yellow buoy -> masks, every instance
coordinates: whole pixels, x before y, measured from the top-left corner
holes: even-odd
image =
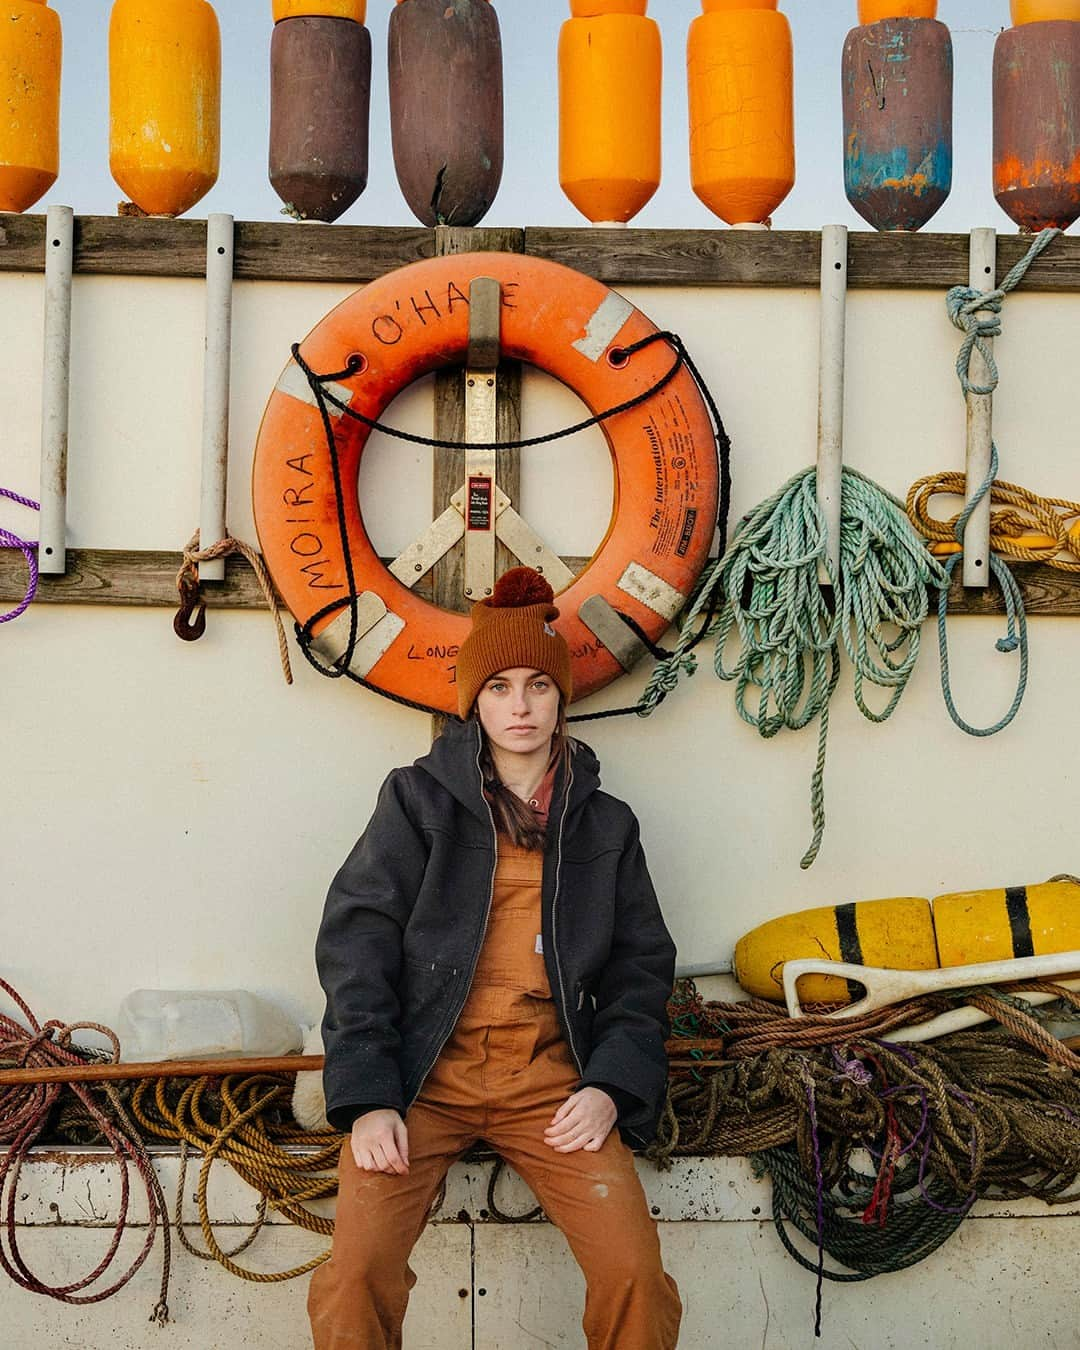
[[[272,9],[273,20],[275,24],[287,18],[306,16],[346,18],[362,24],[366,21],[366,0],[273,0]]]
[[[1080,881],[1060,880],[1034,885],[946,894],[934,898],[933,911],[941,966],[953,966],[1080,949]]]
[[[9,0],[0,7],[0,134],[0,211],[24,212],[40,198],[56,180],[59,167],[59,119],[62,42],[60,19],[45,0]]]
[[[860,25],[866,25],[886,19],[913,18],[936,19],[939,0],[858,0],[858,19]]]
[[[144,213],[176,217],[191,208],[216,182],[219,166],[220,128],[220,34],[216,14],[207,0],[114,0],[109,33],[111,135],[109,164],[116,183]]]
[[[795,183],[792,37],[786,17],[777,11],[777,0],[702,0],[704,12],[691,22],[687,50],[689,101],[691,178],[694,192],[713,212],[732,225],[747,227],[764,225]]]
[[[571,18],[562,25],[559,43],[559,149],[560,183],[569,200],[593,223],[624,223],[636,215],[654,194],[660,182],[662,49],[658,25],[646,16],[647,0],[571,0]]]
[[[741,987],[754,996],[783,1002],[782,973],[785,960],[817,958],[895,969],[935,969],[938,961],[930,903],[924,897],[901,897],[816,908],[774,919],[750,931],[737,942],[734,955],[734,975]],[[833,976],[805,975],[798,983],[802,1002],[849,1002],[847,983]]]
[[[1011,18],[1013,27],[1035,22],[1058,21],[1080,21],[1080,0],[1010,0]]]

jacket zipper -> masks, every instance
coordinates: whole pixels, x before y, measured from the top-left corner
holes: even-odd
[[[557,937],[557,906],[561,877],[562,850],[564,827],[569,804],[573,780],[572,764],[568,764],[568,777],[561,816],[559,821],[555,884],[552,902],[552,942],[563,1013],[563,1019],[572,1056],[577,1067],[579,1075],[583,1075],[584,1067],[575,1043],[571,1024]]]
[[[481,785],[481,793],[487,809],[492,834],[493,858],[489,891],[480,939],[475,949],[464,993],[455,1011],[449,1021],[447,1031],[418,1079],[417,1087],[406,1106],[411,1105],[419,1094],[424,1082],[453,1032],[471,989],[476,967],[486,934],[493,902],[494,886],[498,857],[497,832],[491,807],[483,790],[483,777],[480,763],[481,745],[477,744],[476,765]]]

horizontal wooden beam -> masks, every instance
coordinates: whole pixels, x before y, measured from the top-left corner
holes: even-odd
[[[67,549],[67,574],[40,579],[35,603],[178,607],[175,579],[181,563],[180,552]],[[1028,615],[1080,616],[1080,576],[1041,564],[1017,564],[1012,569],[1020,585]],[[208,608],[261,609],[265,603],[250,566],[236,556],[226,559],[226,581],[202,585]],[[995,615],[1005,612],[998,588],[965,591],[959,580],[955,580],[949,598],[949,613]],[[22,599],[26,583],[26,566],[20,551],[0,547],[0,603],[10,606]],[[577,574],[590,560],[585,557],[566,557],[562,560]]]
[[[818,287],[821,235],[812,231],[743,232],[728,230],[609,230],[532,227],[524,230],[524,253],[558,262],[615,285]],[[236,226],[235,275],[240,279],[363,283],[408,263],[436,256],[436,231],[420,227],[380,227],[238,221]],[[84,274],[202,277],[205,273],[205,220],[79,216],[75,222],[75,270]],[[967,280],[967,235],[850,232],[848,285],[853,288],[943,289]],[[44,268],[45,216],[0,214],[0,271],[41,272]],[[1026,291],[1080,291],[1080,236],[1059,238],[1033,265],[1023,285]],[[1003,275],[1025,253],[1031,238],[1004,234],[998,238],[998,274]],[[474,230],[476,249],[493,247],[484,237],[499,231]]]

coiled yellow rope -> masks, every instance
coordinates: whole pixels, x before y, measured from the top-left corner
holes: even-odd
[[[1017,562],[1043,562],[1065,571],[1080,572],[1080,503],[1068,499],[1045,497],[1019,485],[995,480],[991,488],[990,549]],[[906,511],[913,524],[931,543],[931,550],[937,557],[959,552],[960,546],[954,537],[959,512],[943,520],[932,515],[929,508],[932,498],[941,495],[965,499],[966,481],[963,472],[947,471],[922,477],[913,484],[907,494]]]
[[[260,1273],[238,1265],[233,1258],[246,1248],[263,1225],[268,1205],[299,1227],[328,1236],[333,1233],[333,1221],[307,1209],[307,1202],[333,1196],[337,1191],[337,1157],[342,1143],[340,1134],[306,1131],[292,1123],[272,1119],[277,1102],[286,1109],[292,1092],[292,1075],[273,1074],[199,1079],[185,1083],[161,1079],[154,1081],[152,1102],[148,1099],[151,1081],[141,1079],[134,1091],[129,1108],[146,1134],[181,1142],[181,1165],[175,1213],[176,1231],[187,1250],[204,1259],[214,1259],[234,1275],[253,1282],[272,1283],[304,1275],[328,1259],[329,1250],[284,1273]],[[261,1197],[254,1227],[241,1244],[228,1253],[219,1244],[208,1213],[207,1194],[210,1172],[217,1159],[225,1160]],[[200,1224],[208,1251],[201,1252],[187,1241],[182,1225],[182,1211],[188,1147],[199,1149],[203,1155],[196,1192]],[[316,1146],[315,1154],[289,1152],[290,1148]]]

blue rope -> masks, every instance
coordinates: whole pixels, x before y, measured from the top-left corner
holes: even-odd
[[[999,459],[996,443],[991,442],[991,463],[988,475],[958,517],[953,531],[961,549],[945,562],[946,584],[938,592],[938,633],[942,690],[946,707],[956,727],[974,737],[990,737],[1008,726],[1017,714],[1025,694],[1029,667],[1029,654],[1026,617],[1021,589],[1013,574],[1000,555],[990,552],[990,569],[1003,594],[1006,611],[1006,635],[995,643],[997,651],[1008,654],[1019,649],[1019,667],[1016,691],[1011,706],[1001,719],[989,727],[977,728],[968,723],[957,711],[951,688],[946,627],[949,584],[956,567],[963,558],[963,534],[968,521],[979,502],[990,492],[997,474]],[[1025,255],[1014,265],[998,288],[985,293],[968,286],[955,286],[946,295],[946,309],[951,322],[966,335],[957,354],[956,371],[964,395],[991,395],[999,384],[999,370],[987,340],[1001,335],[1001,310],[1005,296],[1019,285],[1034,261],[1062,231],[1051,227],[1040,232]],[[978,386],[971,381],[970,366],[974,351],[978,351],[987,367],[988,384]]]

